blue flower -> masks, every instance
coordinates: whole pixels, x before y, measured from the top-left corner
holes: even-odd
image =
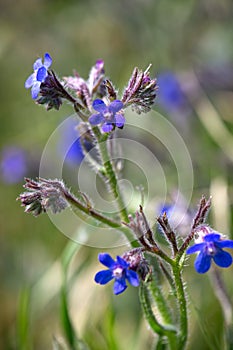
[[[98,99],[96,99],[93,103],[93,109],[100,113],[94,114],[89,117],[89,122],[93,125],[103,124],[102,125],[102,129],[104,132],[108,132],[112,131],[115,127],[116,126],[119,128],[123,128],[125,121],[124,115],[120,113],[116,113],[119,112],[123,107],[123,103],[119,100],[115,100],[112,102],[107,106],[105,104],[102,100]]]
[[[1,171],[1,176],[5,183],[16,183],[22,181],[26,173],[27,169],[27,164],[25,152],[21,149],[15,146],[11,146],[5,148],[2,153],[1,161],[0,165]]]
[[[124,259],[119,256],[118,255],[115,262],[110,255],[106,253],[100,253],[99,256],[99,261],[104,265],[110,269],[99,271],[95,276],[95,282],[103,285],[107,283],[113,279],[115,279],[113,290],[116,295],[121,293],[127,288],[126,279],[133,287],[138,287],[140,283],[137,273],[129,268],[130,264],[125,261]]]
[[[62,125],[61,132],[61,136],[58,141],[58,151],[61,155],[66,163],[72,166],[73,165],[79,165],[82,161],[84,157],[80,140],[80,136],[78,131],[77,128],[77,120],[76,122],[73,118],[69,118],[65,120],[65,121]]]
[[[171,72],[167,71],[167,72],[160,73],[157,80],[159,88],[158,99],[158,101],[161,105],[166,111],[171,112],[178,111],[184,107],[185,107],[186,101],[184,95],[182,91],[179,83],[175,75]]]
[[[211,265],[211,259],[213,259],[216,264],[220,267],[225,268],[229,267],[232,263],[232,258],[230,254],[221,248],[233,248],[233,240],[223,240],[221,235],[215,232],[207,234],[203,237],[203,242],[195,244],[187,249],[187,254],[191,254],[199,252],[194,264],[195,268],[198,273],[204,273],[208,271]]]
[[[52,62],[52,59],[48,53],[45,53],[44,58],[44,63],[43,65],[42,60],[43,59],[39,58],[34,62],[33,67],[34,71],[28,78],[25,83],[25,88],[31,88],[31,95],[33,99],[37,98],[40,91],[40,87],[42,82],[44,82],[48,74],[47,69],[51,66]]]
[[[192,210],[188,209],[187,208],[187,204],[183,198],[179,195],[178,199],[177,201],[174,197],[174,204],[166,203],[162,206],[160,206],[158,211],[160,216],[164,216],[163,215],[165,212],[169,222],[169,223],[173,230],[178,230],[180,235],[186,237],[187,235],[187,230],[189,229],[190,225],[190,221],[192,221]],[[157,227],[161,228],[160,225]]]

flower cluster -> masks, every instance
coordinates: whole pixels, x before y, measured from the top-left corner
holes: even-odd
[[[130,105],[133,111],[135,110],[138,114],[149,112],[151,108],[154,103],[156,96],[158,87],[157,86],[157,79],[151,79],[149,73],[150,65],[145,72],[142,71],[137,68],[135,68],[130,79],[126,88],[123,94],[122,101],[126,106]]]
[[[125,126],[124,110],[130,107],[139,114],[150,111],[154,103],[157,92],[157,80],[150,77],[149,66],[145,71],[135,68],[121,97],[109,78],[106,80],[103,60],[97,60],[91,69],[87,80],[83,79],[76,71],[73,76],[65,77],[60,81],[55,73],[49,69],[52,63],[52,57],[46,52],[43,63],[41,58],[37,59],[33,66],[34,71],[25,82],[25,88],[31,88],[32,99],[37,99],[37,103],[45,105],[48,110],[52,108],[59,109],[65,99],[72,104],[77,115],[82,121],[79,125],[80,141],[77,145],[81,155],[88,159],[88,152],[94,146],[109,138],[116,128],[121,129]],[[233,241],[227,239],[204,224],[210,205],[210,200],[206,201],[203,197],[192,227],[190,234],[186,237],[182,234],[183,243],[181,245],[173,228],[175,222],[183,220],[183,209],[181,205],[179,215],[174,218],[171,206],[163,208],[161,214],[157,219],[159,226],[172,249],[172,258],[179,257],[178,261],[185,253],[189,254],[198,253],[195,263],[195,268],[198,273],[206,273],[210,268],[212,260],[220,267],[229,267],[232,263],[232,256],[222,248],[233,248]],[[140,248],[126,253],[113,260],[109,254],[103,253],[99,255],[99,261],[108,268],[97,273],[94,280],[100,284],[105,284],[114,279],[114,294],[121,294],[127,287],[126,281],[137,288],[139,280],[146,281],[151,270],[142,252],[146,251],[150,254],[155,254],[168,263],[172,261],[158,245],[141,206],[134,216],[129,215],[127,223],[123,222],[133,233]],[[39,179],[35,181],[27,178],[25,186],[27,191],[21,194],[19,198],[26,212],[32,212],[35,216],[50,209],[54,214],[66,208],[70,202],[75,205],[87,215],[91,215],[105,224],[109,219],[93,209],[87,196],[83,193],[80,200],[71,195],[62,181]],[[169,74],[160,76],[162,96],[170,109],[176,109],[183,103],[184,99],[177,80]],[[90,164],[95,168],[96,172],[110,182],[114,169],[108,174],[103,159],[99,159],[100,151],[97,146],[97,151],[93,158],[89,157]],[[193,246],[188,247],[194,236],[194,232],[199,236]],[[118,223],[113,220],[109,226],[117,227]],[[185,221],[185,233],[188,226]],[[187,216],[188,223],[190,218]]]
[[[21,201],[23,207],[25,205],[25,212],[31,213],[35,216],[37,216],[43,212],[45,212],[49,209],[55,214],[68,207],[68,203],[64,195],[65,189],[64,185],[62,181],[54,180],[47,180],[41,178],[37,181],[27,178],[26,179],[26,183],[23,187],[28,191],[21,194],[17,199]]]
[[[52,63],[52,59],[47,52],[44,56],[44,64],[41,58],[37,59],[33,66],[34,71],[25,82],[25,88],[31,88],[32,99],[37,99],[37,103],[46,105],[48,111],[53,108],[59,109],[65,99],[73,105],[76,113],[84,122],[88,122],[93,126],[100,125],[102,133],[109,133],[114,131],[116,127],[121,129],[124,127],[125,121],[123,110],[129,106],[138,113],[146,112],[150,111],[156,96],[157,86],[156,79],[150,79],[149,68],[144,72],[136,68],[134,70],[126,88],[123,92],[121,99],[117,91],[110,80],[105,78],[104,71],[104,61],[99,59],[91,69],[88,80],[83,79],[76,71],[73,76],[64,77],[61,82],[52,70],[48,70]],[[93,110],[97,112],[93,114]]]

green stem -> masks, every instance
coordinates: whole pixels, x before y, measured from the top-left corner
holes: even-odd
[[[185,347],[187,340],[188,325],[187,322],[187,307],[186,298],[184,290],[184,283],[182,279],[181,271],[181,267],[179,265],[179,260],[177,260],[177,263],[172,265],[172,269],[176,288],[177,300],[179,308],[180,322],[180,326],[178,336],[178,345],[177,349],[181,350],[185,349]]]
[[[83,203],[77,198],[74,195],[67,191],[68,192],[64,192],[64,195],[68,202],[74,207],[85,214],[112,228],[115,228],[122,232],[131,243],[132,247],[136,247],[140,245],[135,240],[135,236],[133,235],[131,230],[124,226],[118,221],[116,221],[108,217],[97,211],[93,208]]]
[[[167,304],[162,292],[158,281],[155,275],[156,274],[153,274],[153,278],[151,282],[149,284],[148,282],[148,287],[155,302],[159,312],[162,318],[164,323],[167,325],[172,324],[173,320]],[[168,341],[170,346],[170,349],[176,349],[176,342],[177,342],[176,338],[176,334],[173,333],[175,332],[171,332],[167,334]]]
[[[115,199],[117,203],[120,215],[122,221],[127,222],[129,221],[127,212],[121,192],[118,183],[115,171],[114,171],[111,159],[110,158],[107,146],[108,139],[108,135],[102,135],[97,127],[93,127],[93,132],[97,140],[99,148],[99,150],[103,165],[104,166],[106,171],[106,175],[108,179],[111,190]]]
[[[155,333],[159,335],[165,336],[169,333],[172,332],[176,333],[176,329],[171,325],[163,325],[158,322],[152,310],[150,297],[149,296],[148,290],[144,282],[140,284],[139,292],[139,296],[141,304],[142,305],[145,316],[150,326]]]
[[[166,302],[163,296],[159,282],[155,274],[156,273],[153,273],[153,277],[151,282],[148,283],[148,287],[150,291],[152,296],[155,301],[159,311],[162,317],[164,322],[170,324],[172,321],[171,313],[170,312]]]
[[[145,283],[144,283],[140,285],[139,294],[140,302],[142,306],[145,317],[152,330],[157,334],[159,335],[160,339],[164,339],[165,343],[170,345],[170,349],[173,350],[177,350],[176,343],[176,329],[173,325],[169,324],[164,325],[159,322],[158,321],[155,316],[152,309],[149,291]]]

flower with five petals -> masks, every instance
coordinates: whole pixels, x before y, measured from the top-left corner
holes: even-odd
[[[130,265],[127,261],[118,255],[115,262],[110,255],[106,253],[100,253],[99,256],[99,261],[109,269],[99,271],[95,276],[95,282],[103,285],[106,284],[113,279],[115,279],[113,290],[116,295],[122,293],[127,288],[126,279],[133,287],[138,287],[140,283],[139,278],[136,272],[130,269]]]
[[[100,99],[96,99],[93,103],[93,109],[98,112],[98,114],[94,114],[89,117],[89,120],[90,124],[95,125],[101,124],[102,126],[102,130],[105,132],[109,132],[113,130],[116,126],[119,128],[123,128],[125,121],[125,119],[122,113],[118,113],[123,107],[123,103],[119,100],[115,100],[111,102],[108,106],[101,100]]]
[[[220,267],[225,268],[229,267],[232,263],[232,259],[231,255],[227,252],[222,249],[225,248],[233,248],[233,240],[226,240],[222,239],[222,235],[218,233],[213,232],[206,234],[203,238],[201,243],[194,244],[194,245],[188,248],[186,253],[189,254],[198,253],[197,257],[195,261],[194,266],[197,272],[201,274],[207,272],[210,268],[212,260],[213,259],[215,263]]]

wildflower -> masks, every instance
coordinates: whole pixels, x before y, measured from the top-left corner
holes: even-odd
[[[48,53],[45,53],[44,58],[44,64],[42,63],[42,59],[38,58],[34,63],[33,67],[34,71],[28,78],[25,83],[25,88],[31,88],[31,95],[33,99],[37,98],[40,91],[41,82],[42,83],[43,83],[48,74],[48,69],[51,65],[52,63],[52,59]]]
[[[194,264],[195,268],[198,273],[204,273],[208,271],[211,265],[211,259],[213,259],[216,264],[220,267],[225,268],[229,267],[232,263],[232,258],[230,254],[221,248],[233,248],[233,240],[224,240],[221,234],[214,232],[210,233],[206,234],[203,238],[201,243],[197,243],[187,249],[187,254],[191,254],[199,252]]]
[[[21,149],[17,147],[13,146],[10,146],[5,148],[2,153],[1,161],[0,165],[1,169],[1,175],[5,183],[16,183],[23,180],[23,178],[25,175],[27,168],[27,164],[25,152]]]
[[[103,270],[98,272],[95,276],[95,282],[103,285],[107,283],[113,279],[115,279],[113,290],[116,295],[122,293],[127,288],[126,279],[133,287],[138,287],[140,282],[138,276],[136,272],[130,269],[130,264],[126,260],[119,256],[118,255],[115,262],[110,255],[106,253],[100,253],[99,256],[99,261],[109,269]]]
[[[115,127],[116,126],[119,128],[123,128],[125,121],[123,114],[119,113],[118,113],[123,107],[123,103],[119,100],[115,100],[112,102],[107,106],[106,105],[102,100],[98,99],[96,99],[93,103],[93,109],[100,113],[94,114],[89,117],[89,122],[93,125],[103,124],[102,125],[102,129],[104,132],[108,132],[112,131]]]

